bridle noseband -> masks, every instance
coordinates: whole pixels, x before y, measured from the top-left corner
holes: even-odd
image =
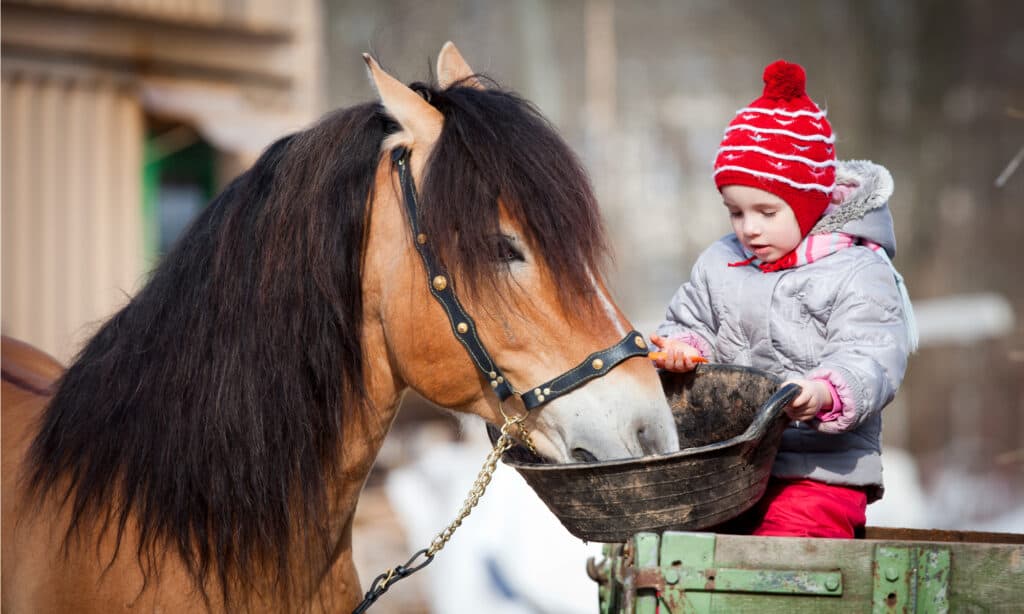
[[[392,151],[392,160],[396,164],[414,244],[424,263],[431,292],[446,312],[454,335],[466,349],[477,368],[489,381],[500,401],[504,401],[514,394],[520,397],[527,411],[537,408],[595,379],[603,376],[627,359],[647,355],[647,346],[641,334],[633,329],[623,339],[611,347],[592,353],[577,366],[550,380],[525,391],[517,392],[504,375],[480,340],[475,323],[458,300],[450,276],[440,264],[424,233],[420,233],[416,190],[409,165],[410,153],[407,148],[399,147]]]

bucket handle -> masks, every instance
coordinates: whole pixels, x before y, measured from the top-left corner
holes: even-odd
[[[761,439],[769,428],[775,421],[786,406],[801,393],[802,389],[798,384],[789,383],[778,390],[761,406],[754,420],[743,434],[732,441],[737,442],[755,441]]]

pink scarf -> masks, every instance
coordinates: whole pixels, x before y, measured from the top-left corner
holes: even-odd
[[[744,260],[730,263],[727,266],[734,267],[750,265],[756,267],[765,273],[774,272],[785,269],[794,268],[813,262],[846,248],[857,245],[863,245],[877,252],[883,249],[880,245],[854,235],[839,232],[807,235],[797,247],[774,262],[767,263],[746,251],[744,252],[750,256]]]

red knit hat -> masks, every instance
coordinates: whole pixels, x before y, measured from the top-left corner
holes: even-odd
[[[806,78],[804,69],[799,65],[779,60],[765,67],[763,77],[765,85],[762,96],[738,111],[726,130],[715,161],[714,177],[719,191],[725,185],[742,185],[762,189],[784,199],[794,212],[802,234],[806,236],[828,206],[835,181],[834,135],[824,113],[807,95],[805,89]]]

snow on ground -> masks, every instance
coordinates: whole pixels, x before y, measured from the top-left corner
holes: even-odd
[[[884,498],[868,506],[867,511],[867,524],[871,526],[913,528],[927,528],[928,514],[925,494],[920,482],[916,462],[908,453],[901,449],[887,448],[882,452],[883,474],[885,489]]]
[[[599,544],[587,544],[572,536],[514,470],[500,463],[492,481],[479,504],[429,566],[422,571],[430,588],[431,611],[455,614],[481,612],[484,606],[488,614],[591,613],[597,609],[597,585],[586,575],[585,566],[588,556],[601,557]],[[427,449],[415,462],[390,472],[385,488],[389,498],[404,525],[414,550],[427,546],[438,532],[454,519],[490,449],[481,424],[467,426],[473,441],[443,444]]]
[[[884,469],[885,497],[867,508],[867,522],[870,526],[1024,533],[1024,495],[1008,490],[1005,482],[994,475],[977,475],[952,464],[940,468],[933,488],[926,490],[922,487],[916,462],[906,451],[895,448],[886,448],[882,455]]]

